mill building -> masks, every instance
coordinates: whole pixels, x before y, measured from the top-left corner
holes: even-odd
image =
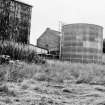
[[[23,43],[27,44],[31,43],[29,42],[30,38],[30,34],[31,18],[32,6],[28,4],[15,0],[0,0],[0,40],[10,40]]]
[[[59,53],[60,49],[59,50],[60,46],[60,32],[49,28],[47,28],[37,40],[37,46],[48,50],[48,54],[50,54],[48,56],[52,57],[53,56],[54,58],[54,55],[56,59],[57,58],[59,57]]]

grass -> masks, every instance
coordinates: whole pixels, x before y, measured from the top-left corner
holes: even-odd
[[[8,41],[0,41],[0,54],[9,55],[11,58],[16,60],[16,59],[24,61],[26,61],[29,63],[22,62],[22,65],[19,65],[15,63],[14,64],[4,65],[0,65],[0,81],[14,81],[12,82],[22,81],[23,79],[30,78],[28,79],[32,78],[38,81],[46,81],[50,82],[51,81],[55,82],[62,83],[66,81],[67,82],[83,83],[98,84],[105,84],[105,67],[104,65],[92,64],[86,64],[72,63],[72,64],[68,62],[52,61],[48,61],[48,63],[43,65],[38,65],[30,63],[28,62],[37,61],[37,58],[36,51],[31,49],[29,46],[21,44]],[[103,62],[105,58],[105,55],[103,55]]]
[[[23,79],[33,79],[38,81],[42,81],[62,83],[66,81],[67,82],[81,83],[98,84],[105,84],[105,65],[91,64],[86,64],[72,63],[72,64],[68,62],[52,61],[46,61],[49,62],[43,65],[39,65],[31,63],[28,62],[35,62],[39,59],[38,58],[36,54],[36,51],[31,49],[29,46],[18,43],[16,43],[8,41],[0,41],[0,55],[4,54],[5,55],[9,55],[11,58],[16,60],[17,59],[23,61],[28,61],[26,62],[21,62],[21,64],[13,63],[15,64],[4,65],[0,65],[0,81],[9,81],[16,82],[21,81],[21,83]],[[105,54],[103,57],[103,62],[105,58]]]
[[[9,78],[9,81],[18,82],[20,80],[29,79],[33,79],[39,81],[55,82],[60,83],[68,82],[79,83],[97,84],[105,84],[105,67],[104,65],[92,64],[85,64],[73,63],[71,64],[66,62],[54,61],[55,62],[45,64],[45,65],[30,64],[22,62],[22,67],[21,67],[18,65],[13,64],[5,65],[6,66],[2,65],[0,67],[0,80],[5,81],[7,81]]]
[[[0,93],[6,94],[6,95],[10,96],[14,96],[15,98],[16,95],[14,91],[13,90],[9,90],[9,88],[5,85],[1,85],[0,88]]]
[[[44,75],[42,76],[37,76],[41,78],[42,78],[45,76],[47,78],[48,78],[53,81],[59,82],[70,81],[74,81],[76,83],[83,83],[98,84],[105,84],[105,68],[104,70],[105,66],[104,65],[90,64],[84,64],[74,63],[70,64],[66,62],[55,62],[51,64],[46,67],[45,67],[45,71],[43,68],[43,72],[44,70],[45,72],[40,74],[40,75]],[[47,73],[46,73],[46,69],[47,67]],[[45,79],[41,79],[43,80]]]
[[[35,49],[31,49],[30,46],[19,43],[14,42],[10,41],[12,42],[8,41],[0,41],[0,55],[9,55],[12,59],[17,60],[24,60],[22,61],[32,62],[32,61],[36,62],[40,59],[39,58],[36,53],[36,50]]]
[[[84,102],[87,103],[87,98],[90,103],[90,104],[95,103],[95,100],[99,100],[102,99],[102,101],[104,100],[104,96],[103,93],[105,89],[104,90],[104,86],[96,86],[99,85],[104,85],[105,83],[105,67],[104,65],[90,64],[85,64],[73,63],[71,64],[67,62],[53,61],[47,61],[48,63],[44,65],[39,65],[30,63],[20,62],[22,65],[22,67],[21,68],[19,64],[0,65],[0,71],[5,72],[1,74],[4,78],[2,78],[3,84],[5,83],[5,85],[2,85],[0,88],[1,91],[6,94],[6,97],[4,97],[0,100],[2,103],[9,104],[20,103],[20,105],[28,103],[28,105],[45,105],[49,104],[56,105],[54,104],[61,105],[68,103],[68,99],[71,105],[72,102],[74,98],[75,101],[75,99],[78,100],[78,103],[76,104],[81,105],[82,103],[80,102]],[[92,86],[87,84],[98,84]],[[7,81],[8,77],[10,81],[11,80],[9,83]],[[65,103],[62,102],[63,99],[65,99]],[[20,80],[22,80],[21,82],[17,82]],[[79,95],[81,98],[81,99],[78,97]],[[94,100],[94,102],[89,100]],[[99,104],[95,104],[93,105],[97,105]],[[101,102],[100,100],[99,102],[97,103]]]

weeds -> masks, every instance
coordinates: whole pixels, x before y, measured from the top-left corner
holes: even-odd
[[[51,64],[41,65],[39,65],[30,63],[30,64],[22,62],[23,66],[21,67],[17,64],[18,63],[9,65],[1,66],[0,67],[0,81],[7,80],[14,82],[18,82],[19,80],[23,81],[23,79],[31,79],[39,81],[43,81],[52,82],[63,83],[67,81],[73,83],[80,83],[97,84],[105,84],[105,67],[104,65],[90,64],[80,64],[74,63],[70,64],[66,62],[56,62],[56,61]]]
[[[0,41],[0,55],[8,55],[12,58],[10,59],[17,60],[21,60],[25,61],[29,63],[31,62],[38,63],[44,63],[44,61],[40,58],[37,56],[36,51],[37,50],[33,49],[28,45],[27,45],[20,43],[13,42],[7,41]]]
[[[16,96],[15,92],[11,90],[10,91],[6,85],[2,85],[1,87],[0,85],[0,93],[5,94],[9,96]]]

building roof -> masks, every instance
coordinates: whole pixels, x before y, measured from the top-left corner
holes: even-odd
[[[45,35],[47,34],[45,33],[50,33],[50,34],[60,38],[60,32],[55,30],[49,29],[51,28],[46,28],[46,30],[41,34],[43,35],[39,36],[40,37],[36,40],[38,40],[44,36]]]
[[[42,47],[36,46],[38,45],[29,44],[29,46],[34,46],[32,47],[40,48],[46,50],[48,49]]]
[[[11,0],[21,4],[26,5],[30,7],[34,7],[31,5],[26,3],[16,0]]]
[[[47,28],[45,32],[49,32],[53,34],[53,35],[60,36],[60,32],[49,28]]]
[[[90,26],[99,27],[103,29],[103,26],[98,25],[89,23],[73,23],[71,24],[64,24],[63,27],[66,26],[70,26],[77,25],[81,25]]]
[[[59,34],[61,32],[51,29],[52,28],[47,28],[47,30],[53,31],[55,33]]]

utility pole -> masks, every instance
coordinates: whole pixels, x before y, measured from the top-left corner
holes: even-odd
[[[62,59],[62,43],[63,39],[64,35],[63,37],[64,34],[62,30],[62,27],[67,23],[65,23],[61,21],[59,21],[59,26],[60,38],[60,50],[59,55],[59,59]]]
[[[59,21],[59,30],[60,34],[59,32],[60,37],[59,48],[59,59],[61,59],[61,42],[62,32],[60,31],[62,31],[61,27],[61,23],[63,22]]]
[[[62,30],[63,22],[61,21],[59,21],[59,26],[60,38],[60,44],[59,45],[60,49],[58,50],[60,50],[59,55],[59,59],[62,59],[62,52],[61,54],[62,48],[62,41],[63,35]]]

